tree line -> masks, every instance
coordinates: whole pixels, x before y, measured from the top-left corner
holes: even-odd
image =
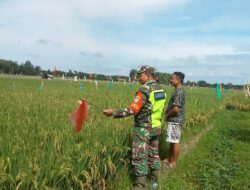
[[[31,62],[30,61],[26,61],[25,63],[18,64],[17,62],[6,60],[0,59],[0,73],[8,74],[12,74],[29,75],[40,75],[38,74],[42,71],[40,66],[33,66]]]
[[[87,78],[85,79],[100,80],[126,81],[137,81],[136,74],[137,74],[137,70],[135,69],[131,69],[129,76],[130,77],[126,76],[115,75],[109,76],[102,74],[92,73],[88,73],[79,71],[75,71],[69,70],[68,72],[57,70],[42,70],[40,66],[35,66],[29,61],[25,61],[24,63],[18,64],[17,62],[9,60],[0,59],[0,73],[18,75],[39,76],[47,75],[51,75],[55,77],[58,77],[63,76],[72,78],[76,76],[81,79]],[[164,84],[169,85],[170,83],[171,78],[171,74],[162,72],[156,72],[155,74],[155,78],[160,84]],[[201,80],[197,82],[187,80],[185,84],[187,86],[211,87],[215,87],[217,85],[215,84],[210,84],[203,80]],[[235,88],[239,89],[243,86],[239,85],[234,85],[231,83],[227,83],[229,84],[222,84],[223,87],[228,89]]]
[[[63,76],[72,78],[76,76],[81,79],[85,79],[102,80],[125,81],[124,80],[128,81],[129,77],[128,76],[124,76],[116,75],[109,76],[102,74],[93,73],[89,73],[78,71],[74,71],[70,70],[67,72],[54,69],[55,70],[49,70],[51,69],[46,70],[42,70],[40,66],[35,66],[29,61],[25,61],[24,63],[18,64],[17,62],[9,60],[0,59],[0,73],[7,74],[19,75],[38,76],[52,75],[54,77],[59,77]]]
[[[42,70],[40,66],[35,66],[29,61],[19,64],[15,61],[7,60],[0,59],[0,73],[17,75],[24,75],[35,76],[42,75],[40,76],[47,75],[51,75],[55,77],[59,76],[72,77],[77,76],[77,77],[82,79],[86,78],[87,79],[101,80],[126,81],[135,81],[137,80],[136,76],[137,70],[133,69],[130,71],[129,78],[128,76],[124,76],[116,75],[109,76],[102,74],[93,73],[89,73],[78,71],[74,71],[70,70],[67,72],[62,71],[58,70]],[[171,76],[171,74],[165,73],[157,72],[155,76],[159,83],[165,84],[169,84]]]

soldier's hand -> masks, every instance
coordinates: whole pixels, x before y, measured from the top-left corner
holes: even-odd
[[[80,99],[79,98],[78,103],[80,106],[83,102],[84,101],[86,100],[84,99]]]
[[[78,100],[78,104],[80,105],[84,102],[82,100]]]
[[[103,114],[105,114],[107,116],[112,116],[113,110],[111,109],[105,109],[107,110],[103,110]]]

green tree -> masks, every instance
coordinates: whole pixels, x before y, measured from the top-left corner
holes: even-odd
[[[155,75],[156,80],[161,84],[166,84],[166,85],[170,83],[171,78],[171,74],[167,73],[156,72]]]
[[[34,68],[31,62],[30,61],[26,61],[23,66],[24,66],[24,70],[23,73],[27,75],[33,75],[34,74],[33,70],[34,72]]]
[[[201,80],[197,82],[198,86],[202,87],[206,87],[210,85],[206,82],[207,81]]]
[[[41,72],[41,67],[40,66],[36,66],[34,69],[34,73],[35,75],[39,75]]]

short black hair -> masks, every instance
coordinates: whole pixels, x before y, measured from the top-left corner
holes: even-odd
[[[181,72],[174,72],[173,74],[174,76],[175,74],[183,85],[184,77],[185,79],[185,74]]]

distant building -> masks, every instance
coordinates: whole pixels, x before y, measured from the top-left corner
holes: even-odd
[[[118,82],[126,82],[126,79],[122,78],[118,78],[118,80],[117,78]]]
[[[74,81],[77,82],[78,81],[78,77],[76,76],[74,76]]]
[[[51,75],[47,74],[43,74],[42,77],[42,79],[53,80],[54,77]]]

